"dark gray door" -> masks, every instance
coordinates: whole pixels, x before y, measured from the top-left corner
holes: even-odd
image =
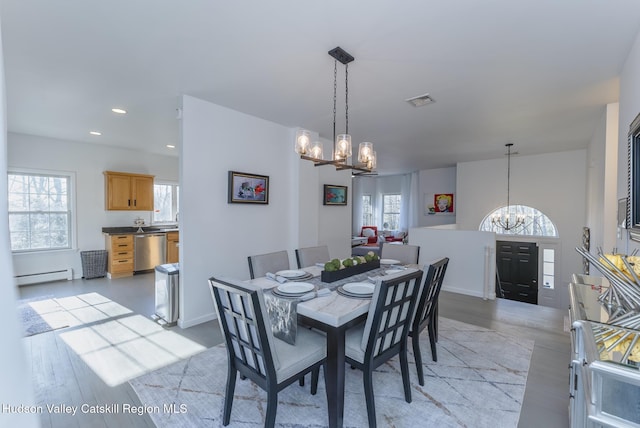
[[[536,243],[504,241],[496,241],[497,253],[496,257],[499,281],[505,298],[515,300],[536,304],[538,303],[538,247]]]

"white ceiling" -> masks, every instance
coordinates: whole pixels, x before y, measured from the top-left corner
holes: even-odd
[[[373,141],[381,174],[450,166],[462,161],[496,158],[505,152],[504,143],[513,142],[520,155],[585,148],[608,103],[618,101],[618,76],[640,27],[640,0],[428,0],[394,1],[214,0],[0,0],[7,92],[8,128],[13,132],[133,148],[168,154],[167,144],[179,144],[179,129],[176,114],[180,94],[187,94],[290,127],[302,126],[332,139],[333,59],[326,52],[339,45],[356,58],[349,66],[349,123],[354,142]],[[338,132],[344,127],[344,69],[339,66]],[[403,100],[429,92],[437,103],[414,109]],[[125,117],[111,113],[112,106],[127,109]],[[100,138],[89,135],[90,129],[102,131]]]

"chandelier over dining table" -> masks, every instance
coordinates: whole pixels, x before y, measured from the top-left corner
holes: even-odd
[[[504,145],[507,149],[507,204],[500,214],[496,213],[490,218],[493,225],[505,231],[510,231],[518,228],[524,226],[525,222],[525,216],[514,212],[512,215],[512,208],[510,204],[510,189],[511,153],[512,155],[511,149],[514,143],[508,143]]]
[[[300,129],[296,132],[295,147],[295,152],[299,154],[302,159],[314,162],[314,166],[334,165],[337,170],[349,169],[359,171],[353,175],[371,173],[375,170],[377,161],[376,153],[371,142],[363,142],[359,144],[357,162],[350,164],[348,159],[352,157],[352,141],[349,132],[348,97],[348,65],[355,58],[338,46],[327,53],[334,58],[333,115],[333,151],[330,160],[324,160],[322,141],[311,141],[311,132],[305,129]],[[345,73],[345,132],[336,135],[337,78],[338,62],[344,65]]]

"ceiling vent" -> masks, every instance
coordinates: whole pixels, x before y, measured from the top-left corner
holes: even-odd
[[[405,101],[411,104],[411,105],[415,107],[419,107],[435,103],[435,101],[428,93],[426,94],[407,99]]]

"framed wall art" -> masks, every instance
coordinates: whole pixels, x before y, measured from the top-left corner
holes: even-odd
[[[347,205],[348,186],[333,185],[325,184],[323,194],[323,205]]]
[[[264,204],[268,204],[269,200],[269,176],[245,173],[234,171],[229,171],[228,176],[228,203],[241,203]]]
[[[448,193],[446,194],[434,194],[434,198],[433,203],[435,213],[454,213],[454,193]]]

